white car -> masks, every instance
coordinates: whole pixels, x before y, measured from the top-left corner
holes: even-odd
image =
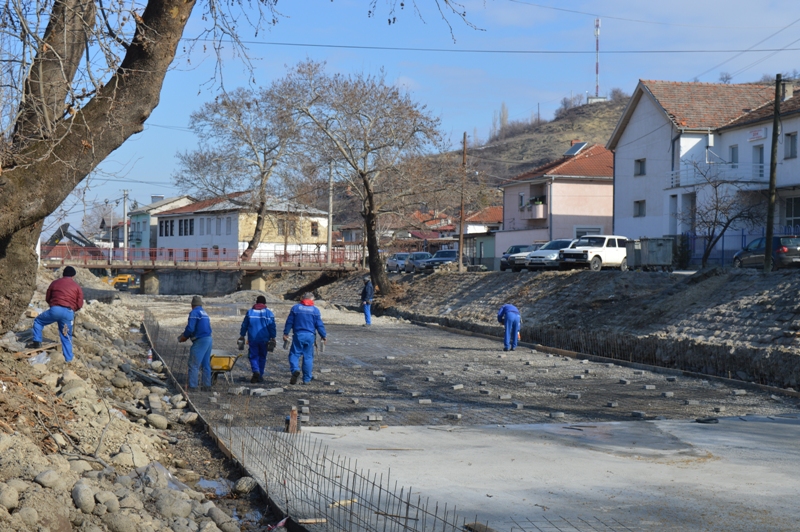
[[[523,248],[519,253],[510,254],[507,259],[508,266],[510,267],[513,272],[519,272],[526,268],[526,262],[528,254],[539,249],[542,245],[540,242]]]
[[[528,253],[525,264],[529,271],[540,269],[555,268],[559,268],[559,251],[568,248],[578,240],[570,239],[557,239],[549,242],[539,249],[535,251]]]
[[[624,271],[627,271],[627,253],[626,244],[628,239],[624,236],[612,235],[585,235],[578,240],[572,248],[559,250],[559,269],[570,269],[574,267],[587,267],[594,271],[598,271],[605,267],[617,267]]]

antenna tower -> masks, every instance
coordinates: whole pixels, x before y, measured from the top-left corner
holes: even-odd
[[[596,38],[596,87],[595,96],[599,98],[599,39],[601,22],[598,17],[595,21],[595,29],[594,33]]]

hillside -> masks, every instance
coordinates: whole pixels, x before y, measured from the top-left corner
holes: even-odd
[[[564,117],[536,126],[524,133],[489,143],[481,147],[469,149],[468,153],[476,169],[502,179],[507,179],[558,158],[568,149],[571,140],[576,139],[592,143],[605,144],[610,136],[628,101],[624,100],[619,102],[610,101],[576,107],[568,111]]]

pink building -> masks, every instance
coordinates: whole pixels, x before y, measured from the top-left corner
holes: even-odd
[[[573,141],[573,145],[562,158],[515,177],[504,184],[503,230],[496,232],[496,250],[499,254],[511,245],[529,244],[561,238],[576,238],[586,234],[610,234],[612,230],[613,212],[613,153],[600,145],[591,145]]]

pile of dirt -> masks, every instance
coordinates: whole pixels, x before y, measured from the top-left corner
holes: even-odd
[[[0,530],[32,531],[105,530],[117,531],[234,532],[244,527],[256,530],[265,506],[251,478],[242,479],[231,463],[225,461],[210,441],[203,441],[202,427],[196,426],[198,418],[182,395],[171,390],[159,362],[147,365],[147,342],[141,331],[142,313],[125,308],[119,300],[109,304],[91,302],[75,316],[75,361],[66,365],[59,350],[29,352],[20,341],[33,320],[25,318],[0,340]],[[45,328],[45,338],[58,339],[55,324]],[[50,276],[43,276],[41,284],[46,285]]]

